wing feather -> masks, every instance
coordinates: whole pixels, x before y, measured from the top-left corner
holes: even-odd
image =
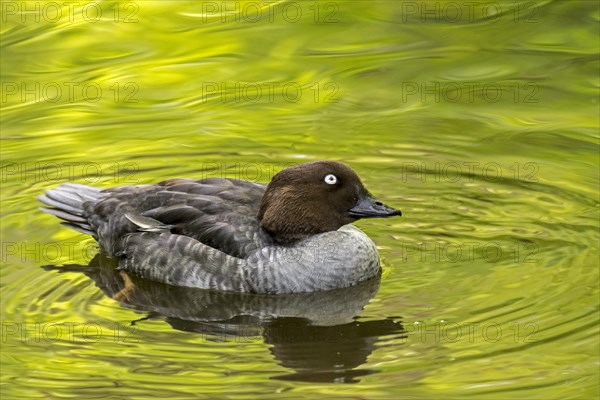
[[[115,188],[106,190],[106,194],[98,202],[86,204],[85,211],[89,224],[98,234],[100,244],[111,254],[121,252],[120,239],[127,234],[137,232],[139,227],[127,217],[152,218],[167,226],[173,226],[170,233],[191,238],[233,257],[243,258],[260,248],[273,242],[271,237],[262,230],[257,219],[260,203],[265,191],[265,185],[233,179],[210,178],[204,180],[182,179],[171,179],[155,185],[141,185]]]

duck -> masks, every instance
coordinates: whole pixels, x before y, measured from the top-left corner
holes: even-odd
[[[74,183],[65,183],[36,197],[43,205],[41,210],[62,220],[64,225],[79,232],[90,235],[98,242],[101,252],[118,260],[116,269],[139,277],[171,285],[213,290],[269,294],[316,292],[350,287],[380,275],[381,267],[376,245],[367,235],[351,223],[366,218],[388,218],[402,215],[401,211],[381,203],[366,189],[356,172],[346,164],[337,161],[321,160],[288,167],[275,174],[268,185],[234,178],[171,178],[158,183],[115,187],[106,189]]]

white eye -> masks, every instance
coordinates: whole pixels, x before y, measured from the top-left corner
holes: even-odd
[[[332,174],[327,174],[324,179],[325,183],[330,184],[328,185],[333,185],[337,183],[337,178],[336,176]]]

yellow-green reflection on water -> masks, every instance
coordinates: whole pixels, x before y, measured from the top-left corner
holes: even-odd
[[[2,2],[2,392],[4,398],[66,397],[111,398],[267,397],[456,398],[592,398],[598,396],[598,24],[600,12],[594,1],[402,2],[383,1],[217,2],[102,1],[81,3]],[[88,264],[96,251],[92,241],[38,211],[34,196],[62,182],[74,181],[102,186],[155,182],[168,177],[232,176],[264,182],[285,166],[314,159],[338,159],[353,165],[373,194],[404,211],[403,219],[357,223],[378,243],[385,270],[379,290],[353,323],[342,319],[312,328],[293,318],[262,325],[237,321],[235,335],[226,334],[228,326],[195,321],[206,316],[176,314],[201,308],[178,307],[165,299],[194,299],[196,295],[150,286],[145,296],[114,300],[106,296],[119,290],[119,277],[44,270],[40,265]],[[225,304],[246,304],[248,313],[290,306],[227,298]],[[320,316],[325,299],[304,299]],[[347,298],[357,302],[363,298],[351,292]]]

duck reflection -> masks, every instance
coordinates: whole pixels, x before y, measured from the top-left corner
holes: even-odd
[[[380,281],[379,277],[349,288],[310,293],[273,295],[227,292],[172,286],[139,278],[117,270],[115,260],[98,253],[88,266],[44,267],[48,270],[71,271],[83,271],[108,296],[118,301],[125,307],[147,313],[144,319],[161,317],[175,329],[202,334],[207,340],[248,342],[260,340],[271,345],[270,351],[282,366],[292,369],[294,373],[273,377],[275,379],[321,382],[357,382],[359,377],[376,371],[366,369],[357,369],[377,347],[378,337],[392,335],[403,339],[404,332],[401,323],[390,319],[362,321],[355,320],[364,307],[377,292]]]

